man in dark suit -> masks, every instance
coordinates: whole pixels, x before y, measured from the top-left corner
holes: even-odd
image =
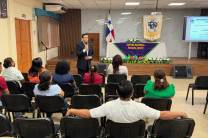
[[[94,56],[94,52],[93,47],[89,42],[88,44],[88,35],[86,34],[82,34],[82,42],[78,43],[76,46],[76,54],[78,58],[77,63],[78,74],[79,74],[83,77],[86,72],[89,72],[89,67],[91,64],[91,60],[92,60]]]

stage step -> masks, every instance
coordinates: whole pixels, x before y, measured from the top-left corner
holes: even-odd
[[[174,57],[176,58],[171,58],[171,59],[173,63],[171,64],[146,64],[128,63],[124,63],[123,65],[127,66],[129,74],[129,75],[140,74],[146,74],[153,75],[154,71],[158,68],[163,69],[165,72],[167,76],[172,76],[172,70],[174,65],[192,65],[193,70],[193,74],[194,76],[201,75],[208,75],[208,60],[206,59],[191,58],[191,60],[187,60],[187,58],[183,58],[179,57],[180,58]],[[48,60],[46,68],[50,71],[53,72],[55,71],[55,67],[57,62],[64,59],[56,57],[58,58],[56,58],[49,60]],[[73,74],[77,74],[77,66],[76,68],[77,60],[75,59],[69,59],[68,57],[67,61],[70,65],[70,72]],[[100,64],[98,60],[92,60],[92,64]],[[111,63],[104,63],[102,64],[107,64],[107,66]]]

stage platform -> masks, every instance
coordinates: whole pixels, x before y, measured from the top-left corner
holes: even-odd
[[[124,63],[125,66],[127,66],[129,73],[129,75],[138,74],[146,74],[153,75],[154,70],[158,68],[159,68],[163,69],[166,73],[167,76],[172,76],[172,69],[174,65],[192,65],[193,70],[193,74],[194,76],[201,75],[208,75],[208,59],[191,58],[189,61],[186,57],[171,57],[170,59],[172,60],[172,64],[158,64],[154,63],[146,64],[128,63]],[[76,65],[77,63],[77,59],[75,58],[65,58],[57,57],[47,61],[47,63],[46,67],[49,71],[54,72],[55,68],[57,62],[61,60],[66,60],[69,62],[70,66],[70,72],[73,74],[77,74],[77,69]],[[111,63],[99,63],[99,60],[92,60],[92,65],[93,63],[98,64],[105,64],[109,65]]]

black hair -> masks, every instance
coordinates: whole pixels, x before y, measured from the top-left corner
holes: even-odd
[[[113,67],[113,74],[118,74],[119,70],[119,66],[123,64],[122,59],[122,57],[121,56],[117,54],[117,55],[114,56],[113,59],[112,63]]]
[[[28,74],[29,72],[29,76],[30,74],[33,78],[34,77],[38,76],[38,73],[41,72],[42,68],[43,68],[42,65],[42,60],[39,56],[38,58],[36,58],[32,60],[32,64],[31,69],[30,67]]]
[[[83,34],[82,35],[82,39],[85,35],[89,35],[85,33]]]
[[[0,62],[0,65],[2,65],[2,62]]]
[[[6,68],[10,67],[12,62],[13,62],[13,59],[11,57],[7,57],[9,58],[4,59],[4,64],[2,65]]]
[[[51,84],[50,82],[52,75],[52,73],[48,71],[44,71],[39,75],[39,79],[40,81],[38,85],[38,89],[41,91],[45,91],[48,90]]]
[[[94,82],[94,73],[98,71],[98,70],[97,66],[93,65],[91,65],[90,68],[90,81],[93,82]]]
[[[61,60],[63,61],[60,61],[56,64],[55,73],[60,74],[67,74],[70,70],[70,68],[69,63],[65,60]]]
[[[118,89],[117,88],[119,97],[124,98],[122,99],[129,98],[130,98],[131,95],[133,90],[133,86],[131,82],[127,80],[123,80],[119,82]]]

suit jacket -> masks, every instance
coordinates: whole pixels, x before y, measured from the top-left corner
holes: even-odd
[[[84,43],[82,42],[81,42],[77,44],[76,47],[76,54],[78,58],[77,63],[77,68],[79,69],[86,70],[87,66],[87,63],[89,67],[91,64],[91,60],[93,59],[89,60],[85,60],[85,56],[93,56],[91,57],[93,58],[95,54],[94,53],[93,47],[89,42],[88,45],[88,55],[87,55],[87,51],[83,52],[83,50],[85,47]]]

